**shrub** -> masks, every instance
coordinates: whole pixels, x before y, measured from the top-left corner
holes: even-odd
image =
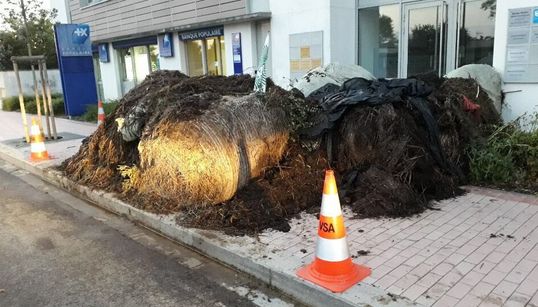
[[[472,183],[479,184],[490,184],[528,189],[532,190],[538,188],[538,113],[530,119],[526,117],[527,123],[526,129],[522,129],[520,123],[523,118],[499,127],[495,130],[485,142],[475,144],[469,148],[468,153],[470,164],[470,179]]]
[[[54,93],[56,94],[51,95],[51,101],[53,106],[54,114],[57,115],[64,115],[64,103],[62,94]],[[20,107],[19,100],[18,96],[6,97],[8,98],[3,99],[2,110],[7,111],[20,111]],[[26,112],[30,114],[37,114],[37,107],[34,96],[24,96],[25,108]],[[40,100],[42,104],[42,96],[40,96]],[[43,108],[41,113],[44,114]]]
[[[63,97],[59,97],[55,98],[52,98],[52,102],[54,114],[57,115],[64,115],[65,113]]]
[[[25,100],[25,111],[30,114],[37,114],[37,105],[35,100]],[[43,108],[42,110],[42,115],[43,113]]]
[[[90,105],[87,105],[86,112],[78,118],[79,120],[91,122],[96,122],[97,120],[98,107],[94,104]],[[103,104],[103,108],[106,116],[114,112],[118,104],[118,100],[110,100]]]
[[[19,97],[17,96],[12,96],[10,97],[4,98],[2,101],[2,110],[7,111],[18,111],[20,110]],[[34,100],[34,96],[24,96],[25,106],[29,101]]]

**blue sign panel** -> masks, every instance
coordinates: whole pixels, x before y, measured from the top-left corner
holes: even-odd
[[[98,51],[100,62],[107,63],[110,61],[108,47],[108,43],[103,43],[98,45]]]
[[[158,39],[159,51],[159,56],[164,57],[173,57],[173,37],[172,33],[166,33],[163,35],[159,35]]]
[[[57,52],[58,62],[62,84],[64,100],[65,114],[69,116],[78,116],[83,114],[86,110],[88,105],[96,105],[98,100],[95,80],[91,45],[90,40],[90,29],[88,25],[70,24],[55,24],[54,27]]]
[[[232,41],[233,59],[234,73],[235,75],[239,75],[243,74],[242,56],[241,39],[241,33],[232,33]]]
[[[89,25],[85,24],[56,24],[55,28],[57,44],[59,50],[58,54],[63,57],[70,56],[91,56],[92,53],[91,48],[91,43],[89,38],[90,34],[90,30]]]
[[[533,22],[534,24],[538,24],[538,8],[535,8],[533,11]]]
[[[191,31],[179,33],[179,36],[180,40],[196,40],[205,38],[210,37],[220,36],[224,35],[223,28],[222,26],[218,27],[217,27],[202,29]]]

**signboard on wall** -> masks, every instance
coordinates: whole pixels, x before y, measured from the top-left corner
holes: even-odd
[[[508,83],[538,83],[538,7],[526,7],[528,8],[509,9],[509,17],[507,37],[507,47],[505,63],[504,81]]]
[[[100,62],[104,63],[108,63],[110,60],[109,56],[108,43],[103,43],[98,45],[98,51]]]
[[[323,48],[323,31],[318,31],[316,32],[309,32],[294,34],[290,34],[289,38],[290,54],[290,77],[292,80],[301,78],[304,75],[311,69],[321,66],[323,62],[322,60]]]
[[[166,33],[162,35],[159,35],[158,37],[159,55],[162,57],[173,57],[173,38],[172,33]]]
[[[97,105],[97,89],[95,81],[92,52],[90,40],[90,29],[88,25],[82,24],[55,24],[54,29],[56,44],[58,62],[63,91],[65,114],[69,116],[78,116],[82,114],[86,111],[88,105]]]
[[[222,26],[217,26],[219,27],[216,27],[201,29],[185,32],[179,33],[179,36],[180,40],[197,40],[206,38],[211,37],[220,36],[224,35],[224,30]]]
[[[241,33],[232,33],[232,45],[233,55],[234,73],[235,75],[239,75],[243,74],[242,56],[241,37]]]
[[[55,29],[57,42],[58,54],[63,57],[72,56],[91,56],[92,54],[90,37],[90,29],[88,24],[56,24]]]

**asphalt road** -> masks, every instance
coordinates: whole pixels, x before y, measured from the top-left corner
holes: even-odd
[[[157,235],[122,218],[95,207],[45,183],[35,177],[0,160],[0,306],[291,306],[290,300],[281,294],[268,289],[261,283]]]

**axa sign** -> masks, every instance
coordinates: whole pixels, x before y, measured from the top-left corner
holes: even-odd
[[[80,45],[85,43],[85,42],[89,37],[89,25],[84,24],[80,24],[73,30],[72,35],[72,43]]]

